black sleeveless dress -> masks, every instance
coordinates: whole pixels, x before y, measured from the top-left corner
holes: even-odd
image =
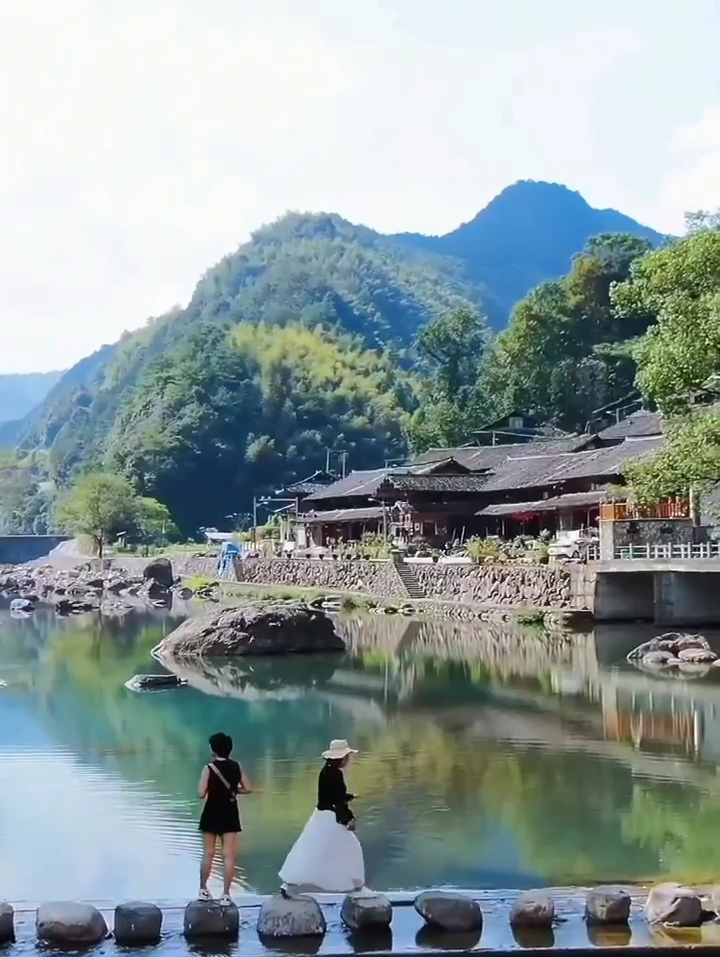
[[[219,835],[230,833],[237,833],[242,830],[237,800],[237,796],[241,780],[241,769],[238,763],[230,759],[223,760],[217,759],[209,767],[208,789],[204,807],[201,814],[199,828],[201,832]],[[212,768],[214,764],[230,786],[229,789]]]

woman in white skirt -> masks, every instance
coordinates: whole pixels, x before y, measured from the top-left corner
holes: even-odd
[[[343,772],[355,750],[351,749],[346,740],[333,740],[328,750],[322,753],[326,763],[319,774],[317,806],[287,857],[279,873],[282,882],[281,893],[286,897],[305,891],[360,893],[365,889],[364,859],[361,845],[355,834],[355,818],[349,806],[354,797],[346,788]]]

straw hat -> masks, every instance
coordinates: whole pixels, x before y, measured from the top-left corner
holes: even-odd
[[[322,757],[326,759],[332,759],[336,760],[341,759],[349,755],[359,753],[354,749],[349,746],[348,741],[344,739],[335,739],[330,742],[330,748],[322,753]]]

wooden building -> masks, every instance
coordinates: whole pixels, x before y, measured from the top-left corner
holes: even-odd
[[[601,503],[608,497],[609,486],[622,482],[623,464],[654,451],[664,440],[658,435],[627,439],[614,445],[601,445],[598,436],[585,435],[540,439],[529,442],[431,450],[402,467],[356,472],[307,496],[300,505],[298,521],[308,529],[308,544],[321,545],[357,540],[369,533],[385,533],[401,540],[423,539],[437,544],[478,535],[498,534],[507,537],[595,525]]]

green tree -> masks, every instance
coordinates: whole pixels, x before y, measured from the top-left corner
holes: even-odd
[[[469,431],[480,426],[486,415],[487,408],[482,389],[482,369],[489,336],[488,326],[482,313],[466,308],[459,309],[433,317],[422,329],[417,338],[416,347],[426,375],[421,392],[421,403],[409,426],[409,437],[414,450],[421,451],[432,446],[445,446],[459,444],[465,440]]]
[[[521,408],[565,429],[581,431],[586,428],[594,411],[632,391],[635,372],[631,343],[646,331],[653,314],[639,310],[631,318],[619,317],[614,308],[612,290],[615,284],[628,278],[633,263],[650,249],[650,243],[631,234],[601,234],[589,240],[584,250],[574,258],[569,273],[561,280],[543,283],[531,291],[514,309],[507,329],[498,335],[489,352],[485,375],[485,392],[496,397],[501,408]]]
[[[653,324],[637,347],[638,383],[645,397],[669,414],[686,411],[709,377],[720,370],[720,226],[706,225],[701,219],[686,236],[639,259],[634,265],[629,279],[613,289],[613,299],[618,313],[632,320],[639,315],[652,315]]]
[[[626,464],[626,472],[633,498],[643,505],[650,505],[677,496],[686,497],[691,489],[701,496],[720,480],[720,412],[712,410],[698,410],[686,416],[670,421],[667,427],[667,444],[654,454]]]
[[[149,544],[164,545],[171,539],[178,537],[178,530],[173,522],[168,507],[156,499],[148,497],[138,497],[136,501],[136,517],[135,522],[143,544]]]
[[[104,548],[112,534],[116,533],[133,524],[137,516],[137,497],[127,479],[120,475],[109,473],[88,473],[79,477],[75,484],[61,497],[57,505],[56,518],[60,527],[72,534],[90,535],[99,558],[103,557]]]
[[[630,318],[651,313],[655,321],[635,350],[638,366],[637,382],[646,398],[657,405],[667,417],[667,443],[657,454],[629,466],[627,475],[634,498],[649,505],[674,495],[688,495],[691,490],[701,494],[720,479],[720,413],[696,402],[717,387],[717,375],[720,368],[720,216],[703,213],[687,215],[689,232],[686,236],[637,260],[627,281],[613,288],[613,298],[618,312]]]

